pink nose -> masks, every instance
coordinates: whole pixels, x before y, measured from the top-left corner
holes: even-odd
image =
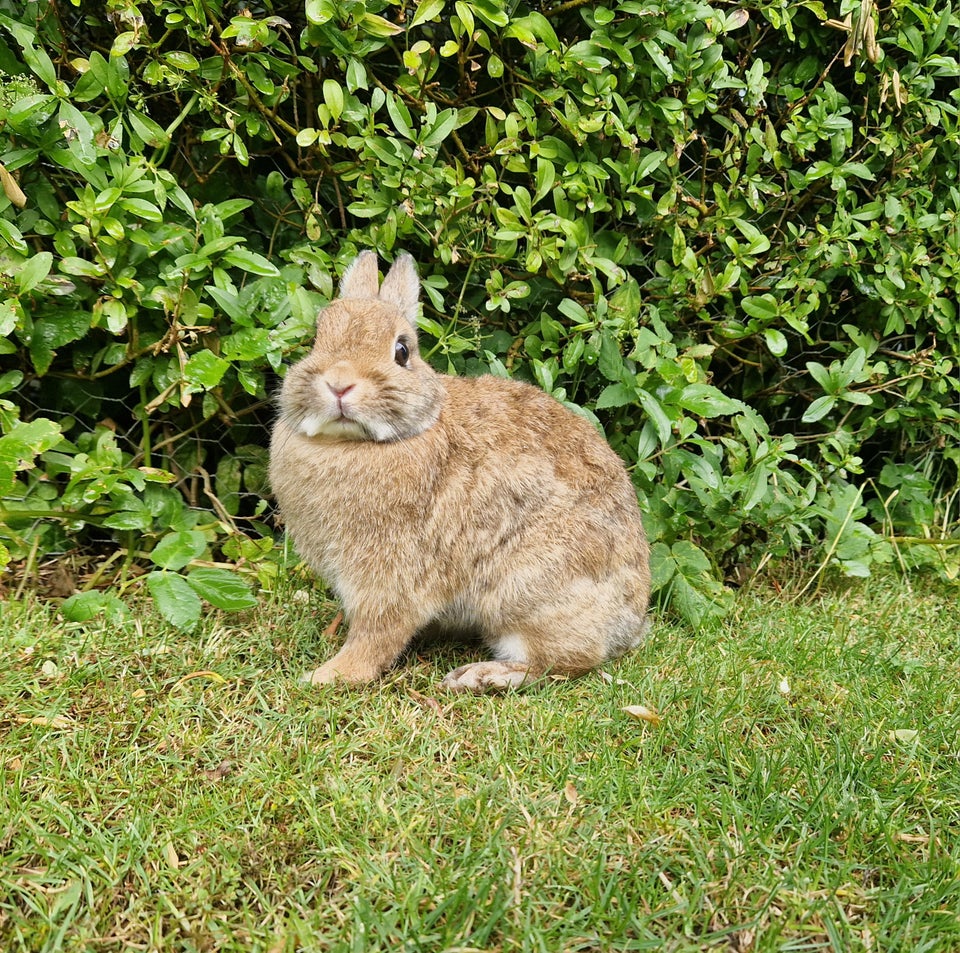
[[[327,385],[330,390],[339,402],[340,400],[356,386],[351,384],[342,387],[336,386],[328,382]]]

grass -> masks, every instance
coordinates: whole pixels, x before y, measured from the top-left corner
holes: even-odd
[[[662,622],[639,652],[600,675],[497,697],[441,697],[435,685],[448,668],[471,658],[464,648],[423,651],[381,684],[366,691],[306,688],[295,677],[332,651],[320,628],[333,609],[316,594],[300,602],[293,592],[244,617],[209,616],[194,635],[177,634],[145,609],[129,622],[66,624],[36,600],[2,605],[0,644],[0,950],[12,951],[536,951],[719,950],[960,951],[960,631],[955,590],[930,584],[913,593],[897,581],[875,581],[796,605],[773,592],[741,592],[733,618],[697,634]],[[634,719],[622,709],[637,703],[658,709],[660,725]]]

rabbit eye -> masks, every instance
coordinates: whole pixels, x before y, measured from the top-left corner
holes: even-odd
[[[403,339],[399,339],[395,345],[395,362],[402,367],[406,367],[408,363],[410,355],[408,346]]]

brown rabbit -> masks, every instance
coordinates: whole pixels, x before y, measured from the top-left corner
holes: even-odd
[[[620,460],[589,422],[530,385],[489,376],[467,379],[439,375],[419,356],[417,340],[419,281],[412,257],[400,254],[379,288],[376,254],[366,251],[353,260],[343,278],[339,297],[320,313],[314,350],[285,374],[271,446],[270,479],[287,526],[301,555],[340,596],[350,631],[339,653],[304,678],[314,684],[371,682],[391,667],[418,631],[429,625],[478,632],[496,660],[468,664],[446,675],[442,686],[453,691],[503,689],[547,674],[578,675],[637,646],[646,629],[650,582],[647,546],[633,488]]]

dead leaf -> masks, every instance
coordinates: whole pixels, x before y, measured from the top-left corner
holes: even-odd
[[[919,732],[918,730],[910,729],[897,729],[888,732],[888,736],[889,740],[894,741],[911,742],[917,739]]]
[[[182,685],[189,681],[199,678],[204,678],[221,684],[225,684],[227,680],[218,673],[210,670],[200,670],[188,674],[182,677],[177,681],[176,686]]]
[[[18,716],[16,720],[21,724],[29,724],[42,727],[48,727],[58,729],[63,729],[76,727],[76,722],[68,717],[56,715],[51,717],[43,716]]]
[[[331,636],[335,635],[344,618],[342,610],[341,612],[340,610],[334,618],[323,631],[323,636]]]
[[[621,710],[635,719],[645,721],[657,727],[661,722],[661,717],[654,709],[641,705],[632,705],[626,706]]]
[[[876,39],[876,23],[871,13],[866,20],[864,32],[864,47],[868,60],[872,63],[877,63],[880,58],[881,51]]]
[[[624,685],[630,684],[625,680],[620,678],[616,678],[608,672],[599,669],[598,673],[601,679],[609,684]]]
[[[571,806],[576,807],[579,801],[579,795],[576,787],[572,781],[567,781],[564,788],[564,796],[565,798]]]
[[[226,759],[212,769],[204,770],[203,774],[211,781],[219,781],[228,775],[232,773],[234,768],[233,764],[230,760]]]
[[[163,856],[168,866],[175,871],[179,869],[180,865],[180,859],[171,841],[167,841],[163,848]]]
[[[726,19],[727,31],[743,27],[750,20],[750,12],[743,8],[738,8],[730,12]]]
[[[24,208],[28,200],[13,175],[0,162],[0,186],[10,202],[19,208]]]
[[[732,935],[731,940],[735,950],[739,953],[747,953],[754,948],[755,934],[753,930],[745,929]]]
[[[436,698],[422,694],[416,690],[407,688],[409,695],[420,705],[433,711],[438,715],[442,716],[444,712],[442,706]]]

